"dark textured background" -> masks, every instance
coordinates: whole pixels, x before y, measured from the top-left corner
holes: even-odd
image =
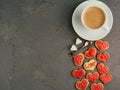
[[[74,8],[80,3],[85,0],[0,0],[0,90],[76,90],[74,84],[77,80],[71,76],[71,70],[78,68],[73,65],[71,57],[68,57],[67,54],[69,51],[70,44],[71,46],[77,36],[74,31],[71,24],[71,18]],[[120,88],[120,32],[120,0],[102,0],[110,7],[113,13],[114,19],[114,24],[112,30],[108,36],[103,40],[108,40],[111,46],[109,50],[111,57],[110,61],[106,63],[110,68],[112,72],[110,72],[113,76],[113,81],[105,86],[105,90],[119,90]]]

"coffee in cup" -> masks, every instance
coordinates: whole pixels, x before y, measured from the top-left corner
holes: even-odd
[[[81,17],[82,23],[85,27],[91,30],[97,30],[102,27],[105,22],[105,18],[106,19],[104,11],[100,8],[96,6],[91,6],[86,8],[85,8],[82,13]]]

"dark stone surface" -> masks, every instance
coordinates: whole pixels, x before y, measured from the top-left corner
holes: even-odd
[[[71,76],[71,71],[76,68],[79,68],[73,65],[71,57],[68,57],[67,54],[69,51],[69,47],[73,44],[76,37],[79,37],[75,33],[72,27],[71,22],[71,18],[74,8],[80,3],[85,0],[0,0],[0,90],[75,90],[74,83],[78,80]],[[114,19],[114,24],[112,30],[108,36],[103,40],[108,40],[111,46],[109,50],[111,57],[110,61],[106,63],[110,68],[113,79],[112,83],[105,86],[105,90],[120,90],[120,54],[120,21],[120,0],[102,0],[110,7],[113,13]]]

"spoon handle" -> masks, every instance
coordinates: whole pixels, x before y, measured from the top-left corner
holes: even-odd
[[[86,46],[85,44],[87,41],[86,41],[83,45],[79,47],[77,51],[72,51],[67,54],[70,56],[72,56],[76,54],[77,52],[78,54],[78,51],[85,47],[91,46],[93,45],[93,42],[92,41],[88,41],[90,43]]]

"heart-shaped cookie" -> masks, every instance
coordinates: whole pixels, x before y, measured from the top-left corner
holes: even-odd
[[[97,72],[93,72],[95,73],[88,73],[86,76],[86,78],[90,81],[94,83],[95,82],[99,79],[99,73]]]
[[[86,90],[89,84],[89,81],[86,79],[84,79],[80,81],[77,81],[75,85],[78,90]]]
[[[85,70],[81,68],[81,69],[74,70],[72,71],[72,75],[76,78],[82,78],[85,74]]]
[[[105,62],[109,60],[110,58],[110,54],[106,52],[101,52],[103,53],[99,53],[97,56],[97,59],[103,62]]]
[[[101,74],[100,76],[100,80],[105,84],[106,84],[112,81],[112,75],[110,74]]]
[[[107,73],[109,72],[109,67],[104,65],[103,63],[99,63],[97,66],[97,69],[100,74]]]
[[[87,70],[94,70],[97,64],[96,60],[92,59],[88,62],[84,63],[84,69]]]
[[[104,85],[101,83],[97,83],[99,84],[92,84],[91,86],[91,90],[103,90],[104,89]]]
[[[81,66],[83,64],[84,56],[82,53],[80,53],[78,54],[73,57],[73,61],[76,66]]]
[[[96,48],[92,47],[90,47],[85,53],[85,57],[88,58],[94,58],[96,55]]]
[[[95,46],[99,49],[97,50],[103,51],[101,50],[105,50],[109,48],[109,43],[106,41],[98,40],[95,42]]]

